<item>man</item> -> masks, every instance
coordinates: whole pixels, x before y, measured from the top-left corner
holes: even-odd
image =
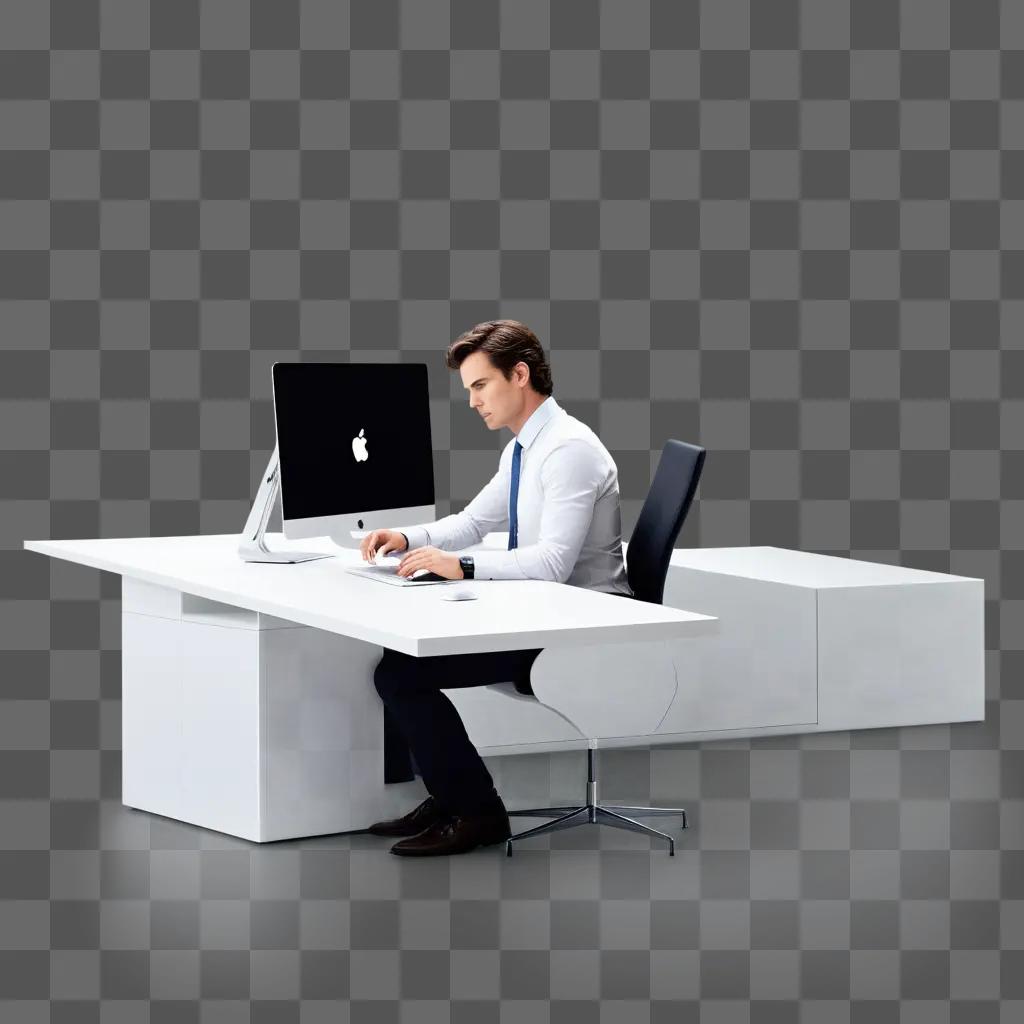
[[[393,530],[373,530],[360,543],[364,560],[392,551],[408,551],[396,570],[402,577],[423,568],[449,579],[540,579],[630,596],[623,559],[617,467],[595,432],[556,404],[549,365],[541,344],[530,329],[514,320],[482,322],[450,344],[445,361],[450,369],[459,369],[471,405],[491,431],[507,426],[515,436],[503,449],[497,473],[462,512],[401,532]],[[540,649],[416,658],[387,649],[375,670],[375,684],[384,704],[386,753],[390,781],[408,781],[415,777],[409,758],[410,749],[430,797],[404,817],[371,825],[370,833],[405,838],[390,849],[396,855],[423,856],[460,853],[509,838],[509,817],[486,766],[469,739],[461,719],[442,689],[512,681],[521,692],[530,693],[528,672]],[[462,553],[491,531],[509,529],[509,549]]]

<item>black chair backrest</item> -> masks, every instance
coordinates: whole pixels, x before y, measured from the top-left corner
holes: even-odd
[[[694,498],[706,456],[704,448],[670,438],[664,445],[655,476],[629,541],[626,560],[627,577],[635,599],[661,604],[673,547]]]

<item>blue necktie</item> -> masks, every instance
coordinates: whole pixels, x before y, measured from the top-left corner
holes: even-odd
[[[509,518],[510,526],[508,548],[510,550],[517,547],[517,534],[518,530],[517,515],[517,506],[522,446],[517,440],[515,444],[512,465],[509,510]]]

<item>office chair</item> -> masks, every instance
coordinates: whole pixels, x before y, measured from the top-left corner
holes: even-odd
[[[629,540],[626,561],[627,578],[635,599],[661,605],[673,547],[694,498],[706,456],[705,448],[670,439],[664,445],[653,481]],[[674,839],[666,833],[653,829],[629,816],[682,816],[682,828],[686,829],[686,812],[680,808],[637,807],[599,804],[597,775],[595,769],[595,740],[589,740],[587,755],[586,804],[575,807],[551,807],[508,811],[509,816],[548,817],[554,819],[511,836],[506,843],[506,856],[511,856],[513,842],[528,837],[574,827],[588,823],[601,824],[660,837],[669,841],[669,854],[674,856]]]

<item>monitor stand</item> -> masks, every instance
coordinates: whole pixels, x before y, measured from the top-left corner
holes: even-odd
[[[241,536],[238,551],[239,557],[245,562],[296,563],[331,557],[331,553],[291,551],[272,551],[266,546],[265,531],[279,491],[280,483],[280,469],[278,449],[275,445]]]

